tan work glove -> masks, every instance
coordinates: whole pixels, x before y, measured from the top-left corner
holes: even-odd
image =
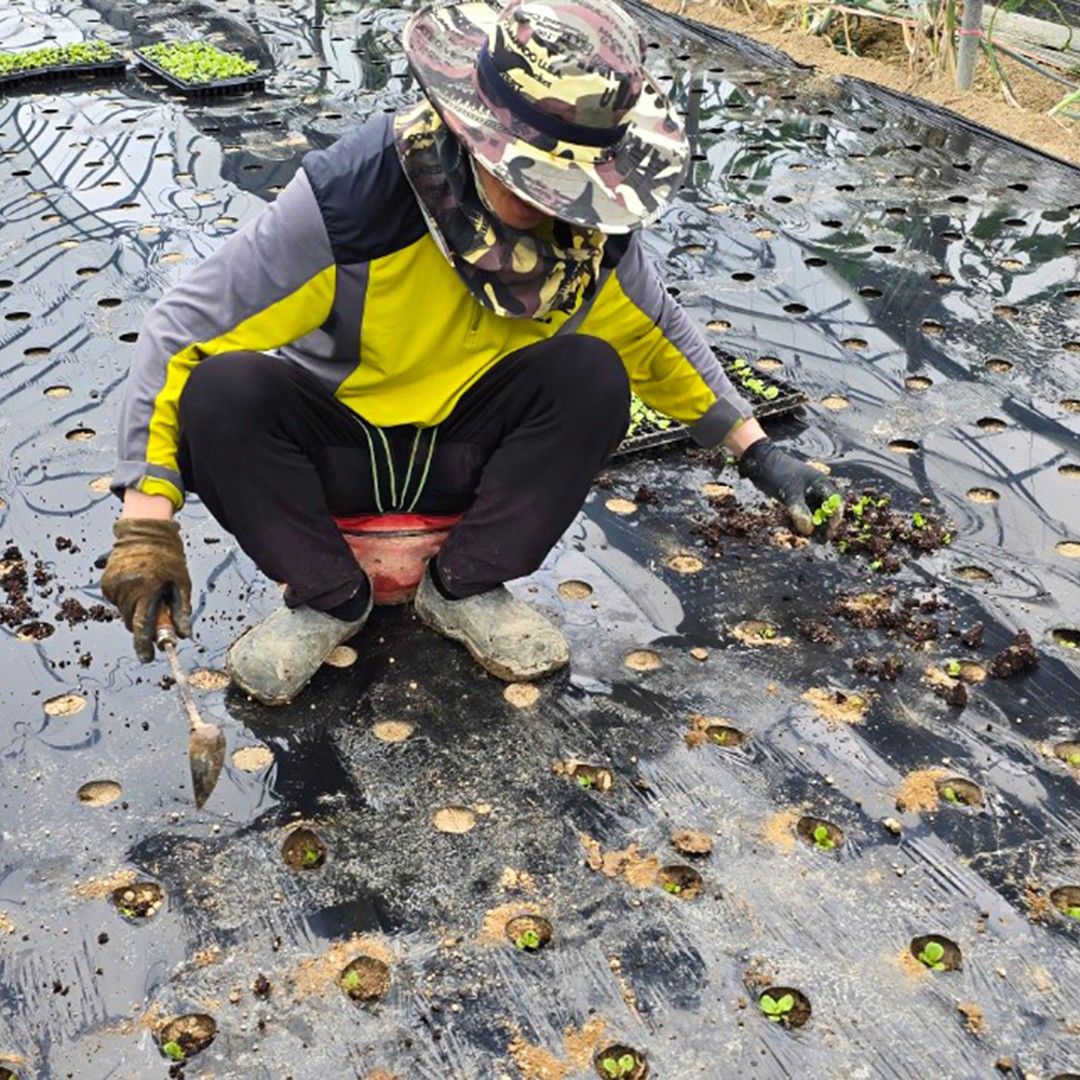
[[[178,524],[174,521],[145,518],[119,519],[113,526],[115,542],[106,565],[101,584],[103,593],[120,611],[127,629],[132,632],[136,656],[145,663],[153,659],[157,615],[163,604],[168,607],[177,636],[184,638],[191,634],[191,584]]]

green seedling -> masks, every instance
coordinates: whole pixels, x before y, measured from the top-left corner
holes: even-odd
[[[680,894],[682,890],[682,886],[676,882],[672,881],[668,881],[663,884],[663,889],[667,892],[674,895]]]
[[[514,944],[519,950],[526,951],[535,951],[539,949],[541,945],[541,938],[539,933],[534,929],[531,928],[524,931],[515,939]]]
[[[777,635],[777,631],[775,627],[769,626],[765,626],[760,632],[761,637],[765,639],[774,639]]]
[[[945,965],[942,961],[945,954],[945,949],[938,941],[928,941],[916,958],[927,967],[937,971],[945,970]]]
[[[869,565],[872,570],[878,571],[883,568],[883,561],[880,559],[873,559]]]
[[[651,408],[635,395],[631,395],[630,414],[630,422],[627,435],[632,436],[638,433],[639,429],[650,427],[657,430],[665,430],[671,427],[673,420]]]
[[[831,850],[836,847],[836,843],[832,838],[828,829],[825,825],[819,825],[814,828],[813,834],[813,839],[815,846],[823,850]]]
[[[839,494],[834,494],[827,497],[813,513],[813,522],[815,526],[819,526],[825,523],[830,519],[841,509],[843,500]]]
[[[916,529],[920,529],[924,528],[927,522],[925,516],[919,512],[914,512],[912,519],[912,523]]]
[[[1080,753],[1071,753],[1068,757],[1067,762],[1072,766],[1080,766]]]
[[[955,789],[950,786],[945,786],[942,790],[942,796],[948,801],[952,803],[957,803],[960,801]]]
[[[360,986],[361,980],[360,973],[354,969],[347,972],[342,979],[342,985],[346,991],[351,992],[357,990]]]
[[[16,53],[0,53],[0,75],[24,73],[53,68],[101,63],[117,59],[121,56],[112,46],[104,42],[95,41],[84,43],[47,47]]]
[[[191,83],[207,83],[223,79],[243,77],[254,73],[258,67],[256,63],[201,42],[161,43],[144,47],[140,50],[140,54],[151,60],[175,78]]]
[[[1065,909],[1064,913],[1069,917],[1073,919],[1080,920],[1080,906],[1070,906]]]
[[[606,1074],[615,1079],[631,1076],[638,1066],[635,1057],[628,1053],[617,1058],[613,1056],[602,1059],[601,1066]]]
[[[770,994],[763,994],[759,1001],[760,1010],[772,1021],[779,1022],[793,1010],[795,1003],[794,997],[791,993],[782,995],[779,999],[774,999]]]
[[[175,1061],[181,1062],[185,1060],[186,1056],[184,1051],[180,1044],[174,1040],[170,1040],[162,1045],[161,1049],[166,1056]]]
[[[576,777],[576,781],[582,788],[591,789],[594,785],[594,779],[592,775],[588,774],[578,774]]]
[[[951,544],[953,538],[951,532],[947,532],[942,535],[941,541],[944,546]]]
[[[962,666],[960,662],[955,660],[950,660],[947,664],[945,669],[947,674],[952,677],[956,677],[960,675],[962,670]]]
[[[119,907],[119,911],[125,918],[134,919],[138,917],[138,913],[133,908],[126,906]]]

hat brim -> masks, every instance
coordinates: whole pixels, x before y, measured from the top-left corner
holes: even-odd
[[[560,220],[614,234],[630,232],[658,217],[684,178],[689,150],[682,124],[660,87],[647,75],[637,104],[623,119],[627,129],[617,143],[607,147],[584,147],[574,144],[554,143],[505,109],[490,107],[478,88],[475,68],[477,55],[494,28],[501,8],[484,0],[466,0],[460,3],[428,5],[415,14],[404,31],[404,48],[416,78],[445,123],[481,165],[525,201]]]

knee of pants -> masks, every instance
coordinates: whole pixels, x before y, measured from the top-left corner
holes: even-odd
[[[591,335],[576,334],[562,339],[552,339],[552,344],[561,343],[557,362],[551,366],[554,382],[551,388],[561,400],[581,414],[591,416],[611,414],[624,419],[627,412],[630,392],[628,375],[619,354],[609,342]]]
[[[209,429],[220,435],[230,432],[243,437],[249,418],[257,418],[262,426],[280,403],[288,398],[286,387],[288,373],[283,361],[254,352],[236,352],[206,358],[194,367],[185,384],[179,402],[180,426],[188,436]]]

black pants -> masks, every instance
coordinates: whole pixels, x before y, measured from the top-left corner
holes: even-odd
[[[365,578],[331,517],[388,510],[400,502],[411,455],[414,464],[403,506],[412,502],[433,434],[408,426],[378,429],[366,425],[312,376],[283,360],[250,351],[204,359],[192,372],[181,397],[179,463],[184,481],[267,577],[287,584],[286,603],[328,610],[350,598]],[[465,393],[450,416],[438,427],[425,486],[412,511],[431,514],[466,512],[438,556],[439,579],[450,596],[468,597],[535,570],[580,509],[595,475],[625,434],[628,417],[628,382],[624,367],[613,348],[596,337],[569,334],[529,346],[505,357]],[[381,465],[384,436],[394,470]]]

